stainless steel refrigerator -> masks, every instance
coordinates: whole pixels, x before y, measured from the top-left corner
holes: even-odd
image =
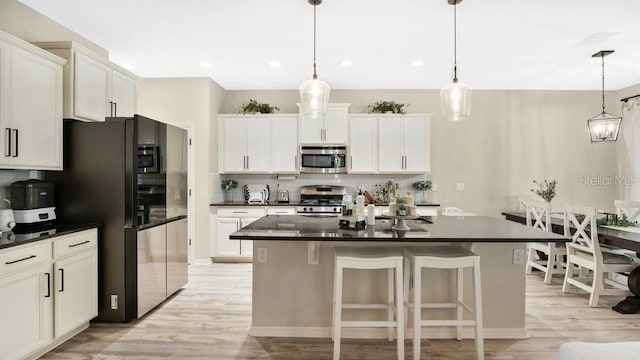
[[[127,321],[141,317],[186,284],[187,280],[187,140],[186,130],[136,115],[131,118],[107,118],[105,122],[90,122],[66,121],[64,128],[64,172],[47,172],[43,177],[55,183],[56,197],[56,211],[59,222],[93,222],[101,224],[99,232],[99,307],[98,321]]]

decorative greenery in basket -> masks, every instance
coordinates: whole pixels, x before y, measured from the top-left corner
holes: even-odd
[[[432,187],[432,182],[429,180],[422,180],[414,182],[412,184],[413,189],[423,192],[424,191],[430,190]]]
[[[253,99],[249,99],[249,103],[243,103],[241,106],[240,113],[245,114],[250,114],[261,113],[266,114],[273,113],[280,110],[277,106],[272,106],[266,103],[259,103]]]
[[[407,108],[410,104],[397,103],[393,101],[379,101],[372,104],[368,105],[369,113],[382,113],[391,112],[395,114],[405,114],[406,112],[404,109],[405,105]]]
[[[229,180],[222,180],[221,183],[221,189],[226,190],[232,190],[238,187],[238,183],[237,181],[232,179],[227,179]]]
[[[547,202],[550,202],[556,195],[556,188],[558,181],[556,180],[549,181],[545,180],[543,183],[533,180],[534,184],[538,185],[538,189],[536,190],[531,189],[531,192],[533,192],[539,196]]]

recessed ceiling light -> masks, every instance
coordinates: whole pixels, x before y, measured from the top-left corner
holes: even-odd
[[[353,64],[351,60],[343,60],[340,65],[340,66],[345,67],[351,67]]]
[[[269,63],[270,68],[271,67],[281,67],[281,63],[279,61],[275,60],[274,60]]]
[[[129,70],[133,69],[136,67],[132,64],[128,63],[124,63],[120,65],[122,66],[120,67],[122,67]]]
[[[212,64],[210,62],[204,61],[200,63],[200,66],[204,68],[211,68],[212,66]]]
[[[424,62],[421,60],[414,60],[411,64],[412,67],[420,67],[424,65]]]

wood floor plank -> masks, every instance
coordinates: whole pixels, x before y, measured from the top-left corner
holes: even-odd
[[[254,338],[248,335],[251,318],[251,264],[216,264],[206,266],[194,266],[189,268],[189,284],[180,292],[143,319],[127,323],[92,324],[89,328],[41,358],[46,359],[71,360],[84,359],[207,359],[218,360],[241,359],[316,360],[332,359],[332,345],[331,339],[287,338]],[[611,310],[611,306],[619,301],[622,297],[603,297],[599,308],[589,308],[587,293],[561,294],[561,277],[555,278],[552,285],[546,285],[536,273],[527,276],[527,306],[526,325],[529,338],[522,340],[485,340],[485,358],[496,360],[534,360],[555,359],[559,345],[569,341],[640,341],[640,314],[622,315]],[[341,351],[343,360],[395,359],[396,345],[383,340],[342,339]],[[473,340],[422,340],[422,358],[427,359],[458,360],[475,358]],[[411,340],[406,340],[406,359],[411,359]]]

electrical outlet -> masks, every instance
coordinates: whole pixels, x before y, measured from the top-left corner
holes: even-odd
[[[118,295],[111,294],[111,309],[116,310],[118,309]]]
[[[512,263],[517,265],[521,265],[524,264],[524,249],[513,249],[513,256]]]
[[[431,191],[436,192],[434,191],[438,191],[438,187],[437,183],[432,183]]]
[[[457,183],[456,186],[456,190],[459,191],[464,191],[465,188],[465,184],[463,183]]]
[[[257,248],[257,262],[260,263],[266,263],[267,261],[268,251],[267,253],[267,248],[259,248],[261,247]]]

